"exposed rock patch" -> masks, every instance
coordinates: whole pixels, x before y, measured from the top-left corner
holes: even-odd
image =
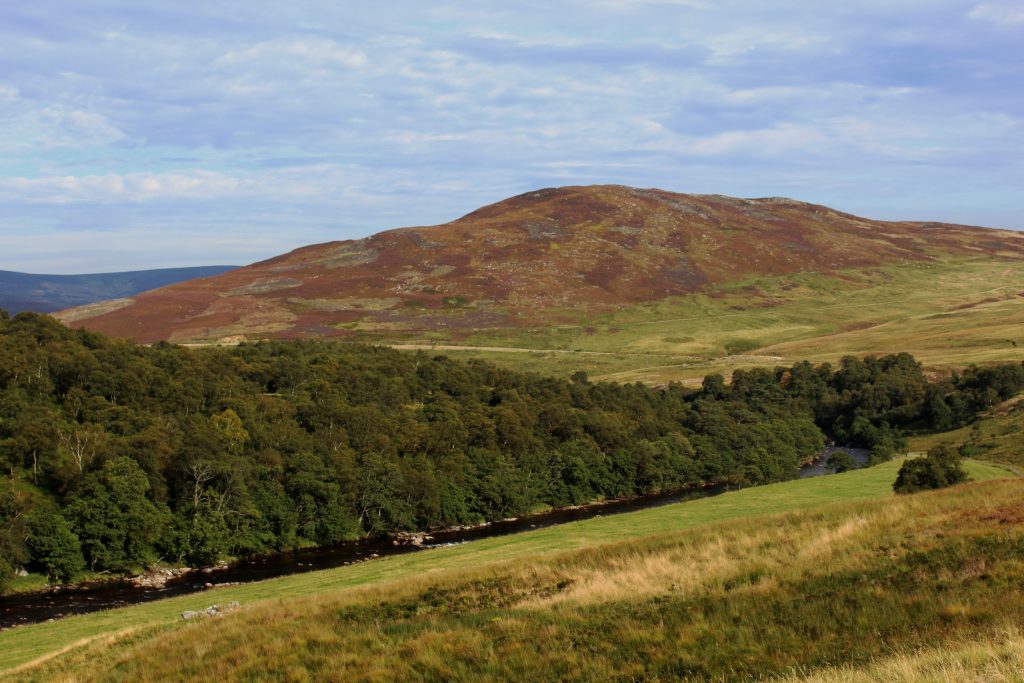
[[[266,279],[259,279],[253,282],[243,286],[234,288],[225,293],[225,296],[236,296],[260,294],[302,286],[303,281],[291,278],[268,278]]]
[[[236,609],[241,605],[238,601],[231,601],[222,606],[215,604],[200,610],[193,611],[189,610],[181,613],[181,618],[186,621],[200,618],[220,616]]]
[[[392,544],[398,546],[403,545],[421,547],[427,541],[432,540],[433,537],[424,532],[400,532],[392,535]]]
[[[569,232],[560,225],[557,221],[550,219],[539,221],[526,221],[522,226],[527,232],[529,240],[537,241],[550,240],[561,238],[568,236]]]
[[[352,242],[346,243],[329,251],[316,261],[329,268],[342,268],[369,264],[377,260],[379,253],[376,249],[369,247],[366,240],[359,240]]]
[[[152,570],[141,575],[133,577],[130,581],[134,586],[142,588],[163,588],[171,580],[188,574],[195,570],[188,567],[181,568]]]

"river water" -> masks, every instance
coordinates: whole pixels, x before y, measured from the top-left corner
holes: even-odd
[[[495,522],[485,526],[434,532],[420,545],[397,545],[390,539],[369,539],[242,560],[223,568],[210,571],[199,570],[170,580],[162,587],[137,587],[125,579],[40,592],[21,593],[0,597],[0,629],[199,592],[218,585],[250,582],[292,574],[342,566],[376,558],[511,534],[597,517],[636,511],[718,494],[724,491],[724,486],[669,493],[563,509]],[[801,478],[828,474],[825,462],[832,449],[827,449],[821,458],[801,469]],[[866,451],[847,448],[860,466],[866,461]]]

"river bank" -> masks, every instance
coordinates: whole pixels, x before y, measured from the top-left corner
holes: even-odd
[[[396,534],[243,559],[210,567],[194,568],[163,568],[135,576],[53,587],[47,590],[15,593],[0,597],[0,629],[161,599],[287,575],[347,565],[381,557],[464,543],[485,538],[505,535],[608,515],[626,513],[719,494],[728,489],[725,483],[710,483],[681,490],[628,498],[599,501],[473,525]],[[827,449],[801,468],[800,478],[829,474],[824,464],[831,450]]]
[[[136,577],[78,585],[56,586],[46,591],[16,593],[0,597],[0,629],[161,599],[281,576],[343,566],[381,557],[464,543],[484,538],[507,535],[605,515],[618,514],[656,507],[715,494],[725,490],[724,485],[716,488],[707,487],[620,500],[602,501],[477,525],[339,543],[332,546],[307,548],[279,554],[254,557],[215,567],[180,570],[160,581],[140,580]]]

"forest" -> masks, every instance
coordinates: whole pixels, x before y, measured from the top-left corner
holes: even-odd
[[[844,359],[835,365],[802,362],[786,368],[737,370],[728,385],[720,374],[707,377],[700,389],[591,382],[583,373],[562,379],[501,369],[490,364],[372,346],[318,341],[256,342],[229,348],[188,349],[165,343],[143,346],[65,327],[47,316],[25,313],[13,317],[0,313],[0,592],[19,568],[44,573],[54,582],[69,582],[82,572],[134,573],[156,563],[206,565],[222,560],[405,530],[424,530],[500,519],[537,509],[707,485],[745,486],[788,479],[828,441],[871,448],[873,459],[888,459],[904,445],[903,429],[946,429],[969,423],[978,413],[1024,389],[1024,365],[1010,364],[968,369],[931,379],[909,354]]]

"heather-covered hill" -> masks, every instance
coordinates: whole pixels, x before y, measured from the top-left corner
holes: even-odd
[[[1024,258],[1024,236],[1012,232],[945,224],[874,221],[786,198],[740,199],[714,195],[688,195],[618,186],[589,186],[539,190],[487,206],[445,225],[391,230],[363,239],[314,245],[215,277],[178,284],[142,295],[64,312],[59,316],[69,324],[142,341],[220,341],[240,338],[338,336],[361,332],[396,334],[443,330],[451,339],[483,329],[517,328],[557,321],[574,312],[659,300],[750,277],[801,272],[834,273],[847,269],[932,261],[936,258],[983,255],[1014,260]]]

